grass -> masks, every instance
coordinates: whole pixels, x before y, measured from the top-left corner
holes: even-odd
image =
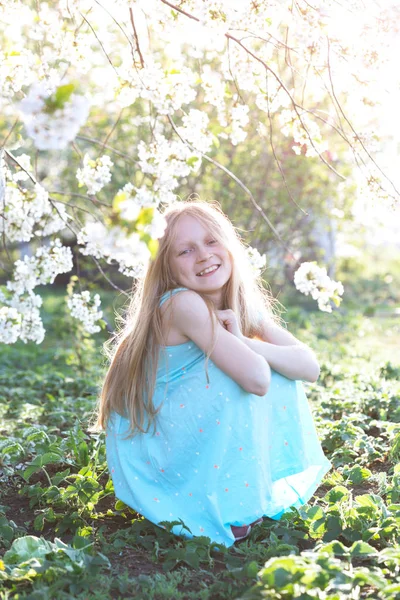
[[[397,316],[369,317],[344,309],[329,315],[292,308],[284,315],[290,330],[316,350],[322,366],[319,382],[308,387],[308,396],[323,449],[333,466],[311,500],[299,510],[287,511],[280,521],[266,520],[252,531],[251,536],[228,549],[211,545],[207,537],[186,540],[156,526],[115,498],[107,468],[103,435],[88,434],[87,426],[104,368],[101,346],[107,335],[103,332],[90,340],[77,331],[63,309],[63,294],[45,293],[46,337],[41,346],[20,343],[0,349],[0,554],[0,599],[19,598],[103,600],[132,598],[167,599],[279,599],[323,597],[329,599],[400,598],[398,575],[400,564],[399,528],[400,514],[400,356],[400,325]],[[107,319],[113,320],[113,295],[103,295]]]

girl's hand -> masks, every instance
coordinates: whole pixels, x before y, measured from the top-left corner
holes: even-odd
[[[217,317],[222,326],[235,336],[242,340],[244,337],[240,329],[236,315],[232,309],[228,309],[224,310],[216,310]]]

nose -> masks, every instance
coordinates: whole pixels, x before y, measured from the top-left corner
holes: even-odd
[[[205,248],[201,249],[201,247],[198,252],[198,258],[197,262],[203,262],[207,260],[213,256],[213,254],[209,249]]]

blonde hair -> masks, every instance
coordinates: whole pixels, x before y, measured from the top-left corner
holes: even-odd
[[[132,296],[122,329],[104,346],[110,358],[110,364],[103,383],[91,431],[106,429],[108,421],[113,411],[130,419],[129,438],[140,432],[147,433],[152,423],[156,432],[156,417],[162,405],[155,409],[153,397],[156,380],[159,352],[166,344],[162,329],[162,315],[159,302],[165,292],[180,287],[172,276],[169,259],[176,232],[176,226],[181,215],[189,215],[197,219],[227,249],[232,265],[232,274],[224,289],[223,309],[232,309],[238,317],[242,333],[247,337],[260,337],[261,321],[266,318],[278,321],[274,309],[277,302],[263,286],[261,276],[255,276],[249,260],[245,245],[231,222],[221,209],[219,203],[196,200],[188,200],[174,203],[168,206],[163,214],[167,222],[165,233],[159,241],[159,247],[154,260],[150,261],[145,276],[135,282]],[[213,324],[213,343],[206,355],[206,366],[215,344],[215,308],[211,300],[200,294],[207,304]],[[148,416],[148,428],[143,430],[145,417]]]

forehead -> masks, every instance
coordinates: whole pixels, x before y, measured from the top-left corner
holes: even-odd
[[[206,236],[210,235],[211,232],[210,229],[205,226],[197,219],[191,216],[187,215],[182,215],[178,220],[175,227],[175,236],[174,245],[178,245],[184,243],[194,241],[197,239],[201,239]]]

